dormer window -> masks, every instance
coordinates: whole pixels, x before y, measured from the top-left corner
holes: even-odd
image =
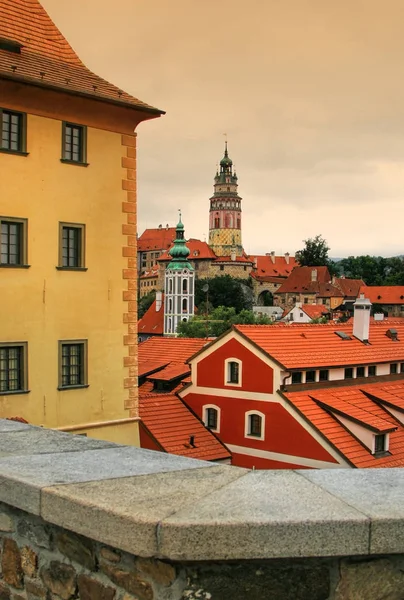
[[[22,44],[14,40],[10,40],[5,38],[0,38],[0,50],[3,50],[17,54],[21,54],[21,52]]]
[[[292,384],[298,384],[302,383],[302,372],[298,371],[299,372],[293,372],[292,375]]]
[[[225,385],[237,386],[240,387],[241,385],[241,376],[242,364],[239,360],[234,358],[230,358],[225,361]]]
[[[387,435],[385,434],[378,434],[374,436],[374,454],[382,453],[387,451]]]
[[[396,363],[391,363],[390,366],[390,374],[397,374],[398,372],[398,364]]]

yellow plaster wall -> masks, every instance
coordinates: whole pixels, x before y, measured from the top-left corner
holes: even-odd
[[[130,417],[124,407],[124,380],[129,369],[123,367],[123,358],[127,353],[122,341],[127,328],[123,323],[124,312],[122,270],[127,265],[122,256],[122,224],[124,220],[122,204],[126,199],[121,180],[127,176],[121,165],[121,159],[126,149],[122,147],[120,134],[89,128],[87,136],[87,167],[60,163],[62,123],[57,120],[27,115],[27,157],[0,153],[0,216],[28,218],[28,269],[0,268],[0,342],[28,341],[29,394],[0,396],[0,417],[22,416],[32,424],[57,427]],[[58,391],[58,339],[88,339],[88,389]],[[60,221],[86,224],[86,272],[57,271]],[[100,430],[92,430],[91,435],[100,434]]]

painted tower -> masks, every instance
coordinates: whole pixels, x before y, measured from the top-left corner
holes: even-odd
[[[235,170],[233,173],[233,163],[228,154],[227,142],[226,140],[224,156],[220,162],[220,170],[217,171],[214,181],[214,193],[210,200],[209,229],[209,245],[217,256],[232,256],[231,260],[235,260],[235,257],[243,255],[241,235],[241,199],[238,194],[238,180]]]
[[[184,226],[181,220],[181,213],[180,218],[176,228],[176,238],[174,241],[174,246],[168,251],[172,259],[165,270],[165,289],[164,312],[164,335],[171,336],[175,336],[177,327],[180,321],[186,321],[194,315],[194,284],[195,274],[194,269],[188,260],[190,250],[186,245],[186,241],[184,235]]]

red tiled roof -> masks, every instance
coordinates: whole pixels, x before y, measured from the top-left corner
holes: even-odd
[[[161,227],[163,228],[146,229],[138,239],[138,251],[143,252],[157,250],[165,250],[173,245],[172,243],[176,235],[176,231],[175,227]]]
[[[138,377],[142,377],[162,369],[169,364],[167,360],[162,357],[159,359],[157,358],[153,360],[145,360],[140,357],[138,363]]]
[[[394,467],[404,467],[404,427],[377,402],[370,400],[366,394],[371,390],[374,395],[378,397],[390,393],[392,385],[398,395],[404,395],[404,380],[391,383],[368,384],[341,388],[333,388],[303,392],[291,392],[283,394],[300,412],[354,467],[363,468]],[[350,404],[345,410],[353,411],[357,408],[365,410],[369,419],[379,423],[386,423],[386,427],[397,428],[389,434],[389,455],[376,457],[345,428],[329,411],[324,409],[312,396],[321,396],[325,400],[328,396],[329,402],[338,401],[339,405]]]
[[[164,331],[164,299],[162,294],[162,300],[161,307],[159,311],[156,310],[156,298],[154,301],[146,312],[143,316],[138,322],[138,333],[150,334],[157,335],[162,335]]]
[[[331,280],[330,274],[327,267],[323,266],[312,267],[307,266],[303,267],[295,267],[288,278],[277,291],[277,293],[309,292],[313,293],[317,293],[319,283],[325,283],[329,284]],[[315,269],[317,272],[317,280],[312,282],[312,273]]]
[[[149,279],[153,277],[156,278],[158,277],[158,265],[153,265],[152,267],[142,272],[140,276],[140,279]]]
[[[332,282],[334,286],[338,288],[342,293],[344,297],[350,297],[357,298],[359,295],[360,289],[362,286],[366,287],[364,281],[360,279],[338,278],[333,278]]]
[[[215,260],[216,264],[218,262],[237,262],[252,265],[253,261],[253,260],[247,257],[243,256],[236,256],[235,261],[231,260],[231,256],[218,256]]]
[[[216,259],[216,255],[207,243],[203,241],[191,238],[187,242],[186,244],[190,251],[189,260],[196,260],[209,259],[214,260]],[[159,257],[158,261],[167,261],[172,260],[167,250]],[[169,249],[174,245],[170,244]]]
[[[397,304],[404,305],[404,286],[364,286],[360,288],[360,293],[362,293],[374,304]]]
[[[178,338],[154,337],[148,339],[140,344],[138,350],[139,360],[144,362],[149,361],[164,360],[166,365],[171,362],[180,363],[184,363],[190,357],[202,348],[209,341],[199,338]]]
[[[252,277],[258,281],[263,282],[273,283],[276,284],[281,285],[285,278],[281,277],[271,276],[260,276],[254,271],[250,272],[251,277]]]
[[[166,452],[208,461],[228,459],[231,457],[230,453],[225,447],[186,406],[175,394],[157,394],[146,396],[140,396],[139,409],[141,420],[152,435]],[[194,448],[190,443],[190,436],[194,436]]]
[[[303,304],[301,308],[301,310],[305,312],[309,317],[313,319],[320,318],[326,314],[330,312],[328,308],[327,307],[323,305],[313,304]]]
[[[266,325],[235,325],[234,329],[239,332],[250,340],[287,369],[296,369],[300,368],[370,364],[389,362],[404,362],[404,324],[401,320],[396,322],[392,321],[387,325],[383,322],[370,322],[369,345],[365,344],[352,336],[352,323],[344,324],[329,323],[325,324],[296,324],[292,326],[284,324]],[[398,332],[398,341],[391,340],[385,333],[392,325]],[[340,330],[351,336],[351,340],[343,340],[335,333]]]
[[[330,283],[323,283],[319,282],[317,285],[317,296],[320,298],[325,298],[338,297],[343,298],[344,296],[342,292],[335,286]]]
[[[22,45],[21,54],[0,49],[0,77],[32,83],[46,87],[56,88],[73,93],[83,94],[95,98],[154,113],[158,115],[162,112],[129,95],[90,71],[82,62],[52,21],[38,0],[0,0],[0,38],[17,42]]]
[[[289,256],[289,264],[286,260],[285,256],[276,256],[260,255],[258,256],[250,256],[249,259],[256,263],[256,268],[253,273],[253,275],[256,279],[261,280],[266,277],[283,277],[281,278],[289,277],[293,270],[298,264],[294,256]]]
[[[191,371],[189,366],[183,363],[176,363],[172,362],[166,367],[156,373],[149,376],[148,379],[151,381],[157,380],[162,381],[171,381],[178,378],[182,376],[187,376]]]

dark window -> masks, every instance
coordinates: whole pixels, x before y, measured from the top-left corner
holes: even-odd
[[[219,229],[220,227],[220,219],[219,217],[215,217],[214,222],[214,227],[215,229]]]
[[[86,342],[82,341],[83,342],[60,342],[60,383],[59,387],[63,388],[75,386],[82,386],[86,385]]]
[[[25,151],[25,115],[21,113],[18,113],[5,110],[0,110],[0,117],[2,134],[1,139],[1,149],[12,152],[21,152]]]
[[[319,381],[328,381],[329,379],[329,370],[327,369],[323,369],[319,371]]]
[[[188,281],[189,280],[185,279],[183,281],[183,287],[182,285],[183,289],[183,293],[188,293]]]
[[[67,161],[79,163],[86,163],[86,128],[82,126],[68,123],[63,123],[63,136],[62,159]]]
[[[220,265],[220,270],[223,271],[224,269],[224,265]]]
[[[384,434],[377,434],[379,435],[375,435],[375,453],[385,452],[386,448],[386,435]]]
[[[316,371],[314,370],[310,370],[312,371],[306,371],[306,383],[313,382],[315,382],[316,378]]]
[[[376,365],[372,365],[368,367],[368,375],[369,377],[376,376]]]
[[[401,373],[404,373],[404,363],[401,363]]]
[[[206,426],[211,429],[217,429],[218,421],[218,411],[214,408],[208,408],[206,411]]]
[[[353,378],[353,368],[345,368],[345,376],[344,374],[345,379],[349,379]]]
[[[183,299],[182,302],[182,312],[187,312],[188,308],[186,307],[188,306],[187,303],[187,299]]]
[[[1,394],[12,392],[24,391],[26,386],[24,370],[24,345],[6,345],[4,346],[0,346],[0,392]]]
[[[9,220],[5,219],[0,219],[1,247],[1,252],[0,263],[4,265],[14,265],[19,266],[24,265],[26,261],[25,252],[25,242],[26,220]]]
[[[228,371],[227,383],[234,383],[238,384],[239,382],[239,364],[234,361],[232,361],[227,364]]]
[[[61,223],[60,226],[60,249],[59,266],[65,268],[84,268],[84,237],[85,229],[84,225],[67,224]]]
[[[361,377],[365,377],[365,367],[361,366],[359,367],[357,367],[357,371],[356,374],[357,378]]]
[[[302,381],[302,372],[293,372],[292,375],[292,384],[300,384]]]
[[[398,371],[398,365],[397,363],[393,363],[391,364],[390,365],[390,374],[396,374]]]
[[[254,436],[261,437],[262,433],[262,418],[260,415],[254,414],[250,414],[248,418],[248,435]]]

